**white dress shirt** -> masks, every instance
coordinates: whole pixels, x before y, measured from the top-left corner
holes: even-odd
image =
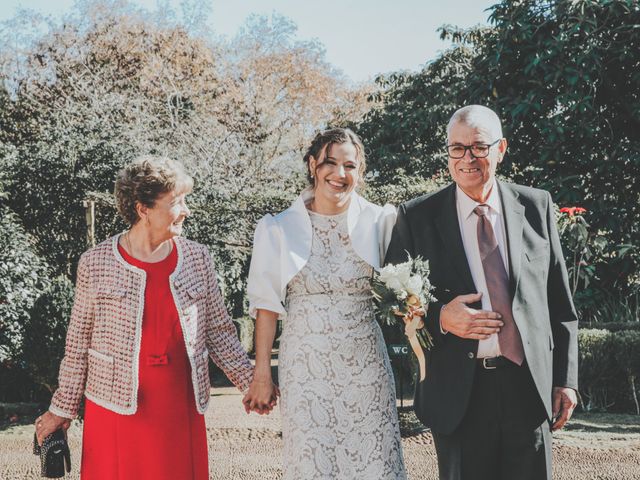
[[[478,216],[473,212],[476,207],[481,204],[467,196],[458,185],[456,191],[456,204],[459,224],[466,256],[473,280],[478,292],[482,294],[482,310],[492,311],[491,303],[478,246],[477,231]],[[492,226],[503,262],[508,274],[509,270],[507,242],[501,200],[499,190],[495,181],[488,199],[483,203],[489,207],[487,217]],[[487,339],[479,341],[477,358],[492,357],[501,355],[499,343],[497,334],[493,334]]]

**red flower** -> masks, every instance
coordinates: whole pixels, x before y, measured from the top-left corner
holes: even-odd
[[[586,212],[586,209],[581,207],[564,207],[560,209],[561,214],[562,213],[566,213],[569,217],[573,217],[576,214],[582,214]]]

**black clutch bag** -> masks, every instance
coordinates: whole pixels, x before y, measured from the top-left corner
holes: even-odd
[[[34,433],[33,453],[40,456],[41,466],[41,476],[47,478],[60,478],[65,476],[65,464],[67,473],[71,471],[71,463],[69,446],[62,430],[58,430],[45,438],[41,447],[38,443],[36,435]]]

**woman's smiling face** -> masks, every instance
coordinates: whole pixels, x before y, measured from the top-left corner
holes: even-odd
[[[161,195],[156,199],[152,208],[143,208],[143,212],[146,216],[146,222],[141,222],[148,228],[155,238],[159,238],[166,240],[182,234],[183,222],[191,213],[186,204],[186,193],[172,191]]]
[[[314,196],[336,204],[341,204],[348,200],[352,191],[354,190],[360,179],[359,170],[360,166],[356,147],[351,143],[347,143],[333,144],[321,151],[318,159],[311,157],[309,163],[310,170],[315,179]]]

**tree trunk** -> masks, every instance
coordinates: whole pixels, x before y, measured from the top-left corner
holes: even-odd
[[[636,410],[636,414],[640,416],[640,407],[635,386],[635,375],[630,374],[629,378],[632,394],[635,404]]]

